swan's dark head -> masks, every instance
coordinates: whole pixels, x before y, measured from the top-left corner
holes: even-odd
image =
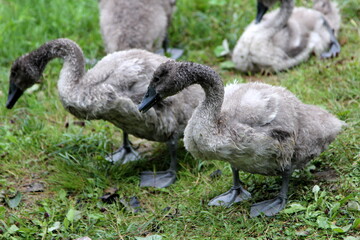
[[[183,63],[170,60],[160,65],[154,73],[153,77],[149,85],[147,92],[138,107],[139,111],[143,112],[147,111],[158,102],[167,97],[174,95],[183,89],[187,86],[183,80],[184,78],[183,74],[186,74],[181,70]]]
[[[266,4],[262,2],[264,1],[258,0],[257,3],[257,13],[255,23],[260,23],[263,17],[268,10],[269,8],[269,6],[265,5]]]
[[[27,61],[27,56],[19,57],[13,64],[11,68],[9,82],[9,88],[8,97],[6,105],[7,108],[10,109],[14,106],[17,101],[21,96],[26,89],[32,86],[39,81],[40,76],[38,68],[34,67],[34,65]]]

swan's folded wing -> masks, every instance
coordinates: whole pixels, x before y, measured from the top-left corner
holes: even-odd
[[[223,111],[229,117],[228,121],[234,121],[246,124],[252,127],[261,126],[268,124],[275,119],[278,113],[279,109],[279,95],[275,92],[271,92],[271,90],[267,88],[263,88],[264,84],[256,83],[252,83],[250,84],[234,84],[230,85],[225,88],[225,95],[223,107]]]

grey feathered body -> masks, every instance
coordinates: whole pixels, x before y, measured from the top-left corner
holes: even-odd
[[[281,87],[276,87],[261,83],[232,84],[225,88],[225,93],[223,102],[220,94],[210,93],[206,90],[206,98],[195,111],[186,128],[184,141],[186,149],[196,157],[202,159],[227,161],[235,168],[247,172],[268,175],[281,175],[285,168],[289,167],[293,170],[304,166],[307,162],[320,154],[335,138],[345,123],[324,110],[318,107],[301,103],[292,93]],[[214,88],[215,84],[210,84]]]
[[[153,51],[159,49],[166,35],[176,0],[99,0],[100,18],[100,24],[102,36],[105,44],[106,51],[109,53],[116,51],[137,48]]]
[[[79,46],[74,42],[68,39],[58,39],[49,42],[32,52],[21,57],[14,63],[12,72],[23,68],[35,78],[39,78],[47,63],[52,59],[58,57],[64,59],[63,65],[58,82],[58,89],[60,98],[64,107],[75,116],[82,119],[101,119],[106,120],[127,132],[140,138],[162,142],[167,141],[172,135],[182,136],[185,127],[193,111],[201,99],[203,94],[199,87],[194,87],[157,105],[146,114],[142,114],[138,111],[137,106],[145,92],[155,69],[162,63],[169,59],[143,50],[136,49],[117,52],[108,55],[98,62],[93,68],[86,72],[84,62],[84,56]],[[29,83],[23,78],[14,84],[24,90],[35,82]]]
[[[330,34],[324,22],[327,19],[330,26],[337,32],[340,24],[340,17],[339,12],[335,5],[327,0],[321,0],[331,5],[332,12],[327,12],[326,16],[319,10],[325,10],[324,8],[316,7],[319,11],[312,9],[301,7],[294,8],[293,1],[283,1],[280,9],[275,10],[265,15],[260,23],[253,22],[247,27],[238,41],[233,51],[232,59],[237,69],[246,72],[256,72],[265,70],[272,71],[278,71],[290,68],[304,61],[314,52],[318,56],[329,48],[331,41]]]

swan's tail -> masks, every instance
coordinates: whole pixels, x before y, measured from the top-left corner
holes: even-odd
[[[313,0],[313,9],[314,9],[322,13],[334,32],[334,33],[336,37],[340,28],[341,20],[341,18],[340,11],[338,7],[337,3],[333,2],[329,0]]]

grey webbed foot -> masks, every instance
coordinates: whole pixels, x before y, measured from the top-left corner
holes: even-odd
[[[330,58],[338,56],[340,52],[341,48],[339,42],[338,42],[334,33],[334,31],[326,20],[324,18],[324,24],[330,35],[330,48],[328,52],[325,52],[321,54],[321,58]]]
[[[341,49],[339,44],[337,41],[332,43],[328,52],[325,52],[321,54],[321,58],[331,58],[335,57],[339,55]]]
[[[178,141],[178,138],[175,134],[167,143],[169,150],[171,160],[169,169],[165,171],[156,171],[158,172],[146,171],[141,173],[141,178],[140,187],[149,187],[164,188],[169,186],[175,182],[176,181],[177,163],[176,153]]]
[[[260,215],[262,213],[267,216],[273,216],[275,215],[283,209],[284,209],[285,205],[286,205],[287,199],[279,196],[275,198],[270,200],[266,200],[258,203],[253,204],[251,208],[250,215],[252,217],[256,217]]]
[[[113,163],[125,164],[129,162],[133,162],[139,160],[140,158],[140,157],[139,153],[134,150],[131,146],[126,146],[124,145],[116,151],[106,157],[106,160]]]
[[[251,198],[251,194],[243,188],[241,187],[232,187],[230,190],[212,199],[208,204],[210,206],[230,206],[234,203],[240,202],[244,200],[247,200]]]
[[[155,52],[158,54],[161,55],[165,56],[163,55],[168,55],[170,58],[175,60],[181,57],[184,51],[183,49],[175,48],[168,48],[166,51],[166,53],[164,53],[164,49],[161,49]]]
[[[283,171],[282,184],[281,189],[279,195],[275,198],[270,200],[266,200],[258,203],[253,204],[251,208],[250,215],[251,217],[255,217],[261,214],[262,213],[267,216],[274,216],[284,208],[287,202],[287,199],[289,183],[292,171],[291,170],[291,166],[289,166]]]
[[[176,180],[176,172],[171,170],[166,170],[168,171],[161,171],[157,172],[147,171],[141,173],[141,180],[140,187],[149,187],[164,188],[169,186],[175,182]]]
[[[123,146],[116,151],[110,155],[106,157],[106,160],[113,163],[125,164],[129,162],[133,162],[139,160],[140,158],[140,154],[133,149],[129,140],[128,134],[125,132],[123,132]]]

